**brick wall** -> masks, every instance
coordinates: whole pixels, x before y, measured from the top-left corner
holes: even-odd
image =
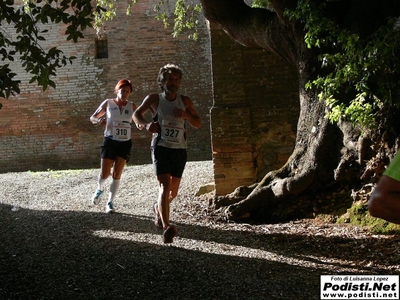
[[[199,41],[193,42],[182,36],[176,39],[172,38],[170,28],[165,29],[162,23],[156,20],[152,9],[158,0],[144,0],[133,6],[132,16],[125,16],[127,4],[123,1],[118,1],[118,16],[106,25],[106,30],[108,45],[108,58],[96,60],[95,33],[92,29],[85,31],[85,39],[75,44],[64,39],[65,26],[48,24],[49,34],[43,44],[45,48],[56,46],[68,55],[73,55],[77,57],[73,64],[62,68],[54,79],[57,85],[56,89],[49,89],[44,92],[38,87],[29,83],[30,77],[18,65],[18,61],[13,63],[22,83],[20,96],[0,100],[4,106],[0,111],[0,172],[16,171],[99,167],[99,151],[102,139],[103,128],[90,124],[89,117],[104,99],[114,97],[113,91],[118,79],[128,78],[133,81],[135,92],[129,98],[138,105],[149,92],[158,92],[156,81],[159,68],[167,63],[176,63],[184,69],[184,75],[181,85],[181,92],[190,96],[202,118],[203,124],[200,130],[189,129],[189,160],[202,160],[211,159],[211,147],[209,113],[212,103],[212,86],[209,35],[204,19]],[[151,137],[148,132],[134,129],[132,135],[134,143],[130,164],[144,164],[150,162],[149,146]],[[0,25],[11,33],[12,29],[5,24]]]
[[[298,80],[295,71],[284,61],[272,53],[262,50],[246,48],[234,42],[221,30],[211,25],[211,41],[213,72],[214,102],[211,112],[211,124],[212,146],[216,192],[219,196],[232,192],[237,186],[250,185],[261,180],[267,172],[279,168],[286,162],[294,147],[297,121],[299,109],[298,92]]]
[[[0,162],[0,172],[17,171],[99,167],[99,153],[103,129],[90,123],[89,118],[102,100],[114,96],[113,89],[118,79],[127,78],[133,80],[135,92],[130,99],[139,104],[148,93],[157,91],[156,78],[159,68],[166,63],[172,62],[181,66],[185,72],[180,91],[190,96],[202,118],[203,124],[200,130],[189,129],[189,160],[202,160],[213,159],[216,189],[218,195],[230,193],[238,186],[249,185],[260,180],[267,172],[281,167],[293,150],[298,116],[298,86],[296,73],[280,58],[266,51],[245,48],[234,42],[221,30],[212,25],[210,31],[203,20],[199,42],[191,42],[184,36],[173,40],[170,30],[154,19],[153,5],[159,0],[138,1],[133,8],[132,16],[125,16],[126,3],[118,2],[118,17],[106,25],[109,59],[95,59],[95,33],[87,30],[85,39],[76,44],[65,41],[64,28],[58,26],[48,26],[51,34],[46,42],[47,47],[56,45],[67,54],[79,57],[74,63],[60,70],[56,79],[57,88],[43,92],[38,87],[28,84],[29,78],[22,72],[18,72],[23,83],[20,96],[8,99],[0,99],[4,106],[0,111],[0,151],[2,155]],[[134,144],[130,164],[150,164],[149,144],[151,136],[148,132],[133,129]]]

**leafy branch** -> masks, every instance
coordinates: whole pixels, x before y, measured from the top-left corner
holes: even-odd
[[[64,0],[60,2],[56,0],[49,0],[45,1],[39,0],[24,0],[24,5],[20,7],[16,7],[13,0],[5,0],[0,3],[0,20],[13,28],[13,33],[6,33],[3,26],[0,33],[0,53],[2,61],[8,61],[13,62],[17,56],[22,63],[22,66],[26,72],[33,75],[30,80],[31,83],[35,82],[45,90],[48,86],[55,87],[55,82],[50,78],[56,75],[56,70],[61,67],[73,62],[74,56],[65,56],[62,51],[54,47],[45,50],[40,43],[46,40],[44,36],[49,30],[39,28],[39,24],[58,23],[68,24],[66,31],[67,39],[75,42],[84,37],[82,32],[88,27],[92,27],[93,13],[100,10],[100,7],[93,7],[90,0],[76,1],[78,0]],[[2,88],[0,91],[0,97],[8,98],[10,95],[14,95],[20,93],[19,85],[21,81],[14,78],[18,75],[13,73],[8,63],[0,67],[0,84]]]
[[[51,79],[56,75],[57,69],[70,63],[74,60],[74,56],[67,56],[60,50],[55,47],[44,49],[41,43],[46,40],[47,29],[40,29],[41,25],[51,23],[55,24],[62,23],[68,25],[66,31],[66,40],[76,42],[84,37],[83,32],[88,28],[96,28],[99,37],[106,22],[116,17],[116,0],[24,0],[22,6],[14,6],[14,0],[2,0],[0,4],[0,21],[2,25],[0,29],[0,59],[9,63],[0,65],[0,97],[7,98],[11,95],[19,94],[21,81],[17,79],[17,74],[12,71],[11,64],[18,58],[22,63],[23,68],[28,74],[32,74],[30,84],[35,82],[45,90],[50,86],[54,88],[56,83]],[[187,30],[189,38],[196,40],[198,36],[197,28],[201,11],[201,5],[190,6],[183,0],[177,0],[174,12],[174,24],[172,36],[176,37]],[[167,28],[170,20],[167,14],[168,10],[164,0],[160,0],[154,9],[157,13],[157,19],[162,21]],[[138,0],[129,0],[126,12],[130,16],[132,7]]]
[[[174,16],[174,22],[172,36],[177,37],[187,30],[189,39],[198,40],[198,32],[199,18],[202,11],[201,5],[188,5],[185,0],[178,0],[175,5]],[[155,12],[157,12],[156,19],[163,22],[164,25],[167,29],[170,25],[171,27],[167,4],[164,0],[160,0],[154,7]]]
[[[307,83],[306,87],[317,91],[319,98],[327,104],[328,110],[326,116],[332,122],[337,122],[343,118],[362,126],[371,126],[374,122],[375,113],[385,105],[398,105],[400,92],[399,73],[400,62],[399,58],[400,40],[400,31],[394,18],[390,19],[387,24],[365,39],[347,29],[339,26],[337,22],[329,18],[327,2],[317,5],[313,2],[308,0],[300,0],[295,11],[286,11],[287,16],[304,24],[305,36],[305,42],[308,48],[319,49],[320,53],[319,58],[321,70],[320,75],[314,80]],[[344,95],[353,95],[350,100]]]

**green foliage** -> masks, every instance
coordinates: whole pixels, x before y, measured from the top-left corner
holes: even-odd
[[[270,1],[268,0],[254,0],[252,4],[252,7],[257,8],[268,8],[270,5]]]
[[[321,101],[325,101],[329,109],[326,116],[332,122],[336,122],[343,118],[363,127],[370,126],[374,123],[375,113],[385,105],[398,105],[400,90],[399,76],[400,60],[399,54],[400,44],[400,31],[393,18],[389,19],[388,23],[369,36],[362,38],[357,34],[341,26],[329,16],[327,6],[329,2],[323,2],[317,6],[316,1],[300,0],[295,11],[286,12],[287,16],[303,23],[305,31],[305,44],[311,49],[315,49],[319,52],[320,70],[316,79],[306,84],[307,89],[316,89]],[[342,95],[351,95],[350,99]]]
[[[198,33],[199,17],[202,11],[201,5],[196,5],[192,6],[187,4],[185,0],[177,0],[175,7],[174,14],[173,12],[174,18],[173,32],[172,34],[174,38],[182,34],[183,32],[188,31],[188,39],[198,40]],[[154,9],[157,13],[156,19],[163,22],[163,23],[166,28],[170,26],[170,20],[167,13],[167,4],[165,0],[160,0],[154,7]]]
[[[333,122],[338,122],[343,116],[347,117],[355,126],[357,124],[367,128],[373,125],[372,123],[374,119],[373,105],[366,100],[367,94],[364,92],[360,94],[357,94],[355,98],[351,100],[348,105],[341,103],[336,99],[331,96],[320,96],[320,100],[322,98],[330,109],[327,113],[326,117]],[[375,103],[376,105],[380,103],[380,100],[373,95],[370,95],[376,100]]]
[[[93,27],[97,29],[103,27],[104,23],[112,19],[116,16],[116,12],[114,2],[115,4],[115,0],[97,0],[97,1],[98,6],[102,8],[101,9],[93,13],[94,17],[94,20]],[[128,13],[129,15],[130,11],[131,5],[137,2],[134,0],[133,1],[129,3],[127,14]]]
[[[14,5],[14,0],[2,0],[0,4],[0,23],[10,25],[14,28],[15,34],[5,31],[4,26],[0,26],[0,60],[10,62],[0,65],[0,97],[6,98],[20,93],[19,85],[21,81],[16,79],[17,74],[12,71],[11,64],[18,57],[27,73],[32,75],[30,83],[35,82],[45,90],[49,87],[55,87],[55,83],[52,79],[56,74],[57,69],[70,63],[74,60],[74,56],[67,56],[58,48],[45,49],[41,46],[41,42],[46,40],[47,30],[40,29],[41,24],[56,23],[62,23],[68,25],[65,33],[67,39],[76,42],[80,39],[84,38],[83,31],[89,27],[93,27],[100,32],[105,23],[116,16],[116,6],[117,0],[46,0],[24,0],[24,6]],[[174,12],[175,19],[172,36],[176,37],[184,31],[189,29],[189,38],[196,40],[198,36],[197,28],[201,5],[190,6],[183,0],[178,0]],[[158,13],[157,19],[161,20],[168,26],[167,6],[165,2],[161,0],[154,8]],[[130,14],[132,5],[138,0],[129,0],[126,14]]]
[[[63,23],[68,25],[66,31],[66,39],[76,42],[78,39],[83,38],[82,32],[88,27],[92,27],[93,13],[99,10],[99,7],[93,7],[90,0],[76,1],[78,0],[65,0],[61,1],[51,0],[44,1],[40,0],[24,0],[24,6],[15,6],[13,0],[1,1],[0,8],[0,20],[2,24],[10,25],[14,30],[13,34],[5,30],[3,25],[0,29],[0,56],[2,60],[12,62],[18,57],[25,71],[32,75],[30,83],[35,82],[45,90],[48,86],[55,87],[55,82],[50,78],[57,75],[55,70],[70,63],[76,57],[72,56],[67,57],[62,51],[54,47],[49,49],[44,49],[40,43],[46,40],[45,35],[47,31],[40,28],[40,24],[55,23]],[[14,95],[20,93],[19,85],[21,81],[14,78],[17,76],[12,70],[9,63],[0,66],[0,97],[8,98],[10,95]]]
[[[358,202],[353,204],[353,206],[347,210],[345,214],[338,218],[337,223],[348,223],[353,225],[357,225],[367,227],[373,232],[379,234],[400,234],[400,225],[388,222],[382,219],[376,218],[369,215],[368,210],[368,204],[364,202]]]

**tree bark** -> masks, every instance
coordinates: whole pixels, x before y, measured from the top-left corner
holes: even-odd
[[[283,13],[285,8],[294,7],[298,0],[270,1],[273,2],[278,2],[279,5],[274,5],[274,11],[263,9],[249,7],[243,0],[201,0],[205,17],[211,22],[217,24],[233,39],[245,46],[260,48],[272,51],[276,53],[295,66],[298,60],[296,40],[299,36],[298,28],[284,18]]]
[[[285,18],[283,14],[286,7],[294,8],[298,0],[271,0],[273,11],[251,8],[240,0],[201,0],[205,16],[208,20],[217,24],[231,37],[242,44],[249,47],[259,47],[275,52],[298,69],[299,77],[300,112],[297,129],[296,144],[293,152],[285,165],[279,170],[268,173],[261,182],[251,188],[241,187],[233,194],[215,200],[216,206],[227,205],[225,212],[228,219],[237,220],[251,216],[260,215],[263,220],[269,222],[275,222],[305,216],[312,213],[312,204],[299,209],[296,197],[306,192],[321,190],[325,186],[331,185],[340,177],[338,173],[348,157],[352,157],[352,164],[358,161],[358,146],[357,142],[358,134],[353,132],[349,135],[338,126],[330,123],[325,117],[326,109],[324,103],[320,102],[314,91],[305,91],[304,86],[318,71],[317,54],[305,46],[302,24],[297,24]],[[353,143],[346,143],[350,136]],[[355,155],[346,156],[349,152]]]

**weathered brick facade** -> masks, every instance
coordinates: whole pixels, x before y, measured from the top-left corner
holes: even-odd
[[[211,129],[215,184],[217,194],[222,195],[232,192],[237,186],[250,185],[260,180],[269,171],[279,168],[286,162],[294,147],[297,121],[299,112],[298,91],[298,80],[295,71],[284,61],[272,53],[260,50],[246,48],[234,42],[220,29],[211,26],[211,40],[213,72],[214,102],[211,112]]]
[[[143,0],[133,6],[132,16],[126,16],[127,1],[117,1],[118,13],[116,18],[107,24],[106,30],[108,46],[108,58],[96,59],[95,34],[94,30],[86,30],[84,39],[75,44],[66,40],[64,26],[51,24],[45,28],[50,30],[44,47],[56,46],[68,55],[73,55],[77,57],[73,64],[62,68],[55,79],[58,88],[44,91],[33,84],[28,83],[30,78],[20,67],[17,72],[22,83],[21,94],[8,100],[0,99],[4,106],[0,111],[0,149],[1,155],[0,172],[36,170],[98,167],[100,162],[99,153],[103,128],[93,125],[89,121],[89,117],[104,99],[114,97],[113,91],[118,79],[128,78],[133,81],[135,92],[129,99],[139,104],[148,93],[159,91],[156,81],[159,68],[167,63],[175,63],[182,67],[184,74],[180,91],[190,96],[202,118],[203,124],[200,130],[189,129],[189,148],[188,155],[190,160],[202,160],[211,159],[210,124],[209,112],[212,105],[212,86],[209,35],[204,19],[199,41],[195,42],[188,40],[185,35],[175,39],[171,36],[171,28],[164,28],[163,24],[155,19],[153,8],[158,0]],[[130,164],[142,164],[150,162],[149,144],[151,136],[148,132],[133,129],[134,144]],[[8,24],[2,24],[3,29]]]
[[[296,73],[285,62],[275,55],[265,51],[246,48],[234,42],[221,30],[212,26],[208,28],[204,19],[199,41],[193,43],[184,36],[177,39],[171,38],[171,29],[165,29],[161,23],[155,20],[152,8],[159,0],[143,0],[133,6],[132,16],[125,16],[126,2],[118,1],[118,16],[107,25],[108,58],[96,59],[95,32],[89,29],[85,34],[85,38],[76,44],[65,41],[64,29],[58,25],[49,25],[50,34],[46,43],[48,47],[57,46],[67,54],[78,57],[73,64],[61,69],[55,79],[58,88],[44,92],[34,85],[28,84],[29,78],[22,70],[18,72],[22,81],[21,94],[8,100],[0,99],[4,106],[0,111],[0,149],[1,155],[0,172],[17,171],[98,167],[103,128],[90,123],[88,119],[103,99],[112,97],[115,84],[121,77],[133,80],[135,92],[130,99],[139,104],[148,93],[157,91],[156,78],[159,68],[166,63],[172,62],[181,66],[185,72],[180,91],[191,97],[203,121],[201,129],[197,130],[189,128],[189,160],[204,160],[213,159],[216,189],[218,196],[232,192],[237,186],[248,185],[260,180],[268,171],[281,167],[293,151],[298,113],[298,86]],[[130,164],[150,164],[149,144],[151,136],[148,132],[133,129],[134,144]]]

